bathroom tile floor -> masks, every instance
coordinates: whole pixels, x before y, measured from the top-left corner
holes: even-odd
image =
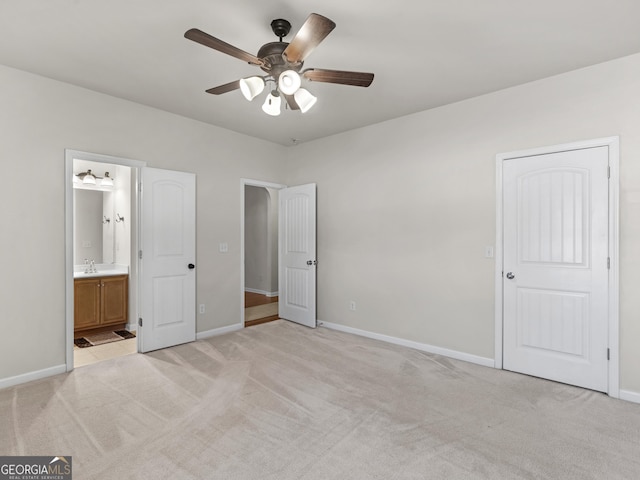
[[[124,340],[86,348],[82,348],[74,347],[74,367],[79,367],[88,365],[109,359],[131,354],[137,352],[137,338]]]

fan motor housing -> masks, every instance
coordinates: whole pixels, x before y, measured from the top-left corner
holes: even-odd
[[[286,61],[282,54],[289,44],[290,43],[279,41],[281,42],[271,42],[264,45],[260,48],[257,54],[258,58],[265,60],[266,64],[260,67],[262,70],[273,75],[275,77],[279,76],[284,70],[292,70],[299,72],[302,67],[304,62],[294,64]]]

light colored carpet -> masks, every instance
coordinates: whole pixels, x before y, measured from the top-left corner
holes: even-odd
[[[598,393],[471,364],[322,328],[314,330],[280,320],[240,331],[144,355],[132,355],[84,367],[66,374],[0,391],[0,453],[7,455],[73,455],[74,479],[265,479],[269,480],[330,479],[640,479],[640,405],[615,400]]]
[[[245,308],[245,321],[250,321],[268,317],[278,315],[278,302],[254,306]]]

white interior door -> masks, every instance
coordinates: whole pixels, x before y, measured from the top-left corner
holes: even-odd
[[[141,309],[142,327],[138,327],[141,338],[141,351],[146,352],[196,340],[195,305],[196,299],[195,248],[195,174],[149,168],[141,168],[142,191],[141,240],[142,249],[141,272]]]
[[[316,328],[316,183],[281,189],[279,193],[279,316],[284,319],[292,321],[312,328]]]
[[[598,147],[506,160],[503,167],[503,256],[503,336],[504,368],[510,370],[601,391],[607,391],[608,371],[608,147]]]

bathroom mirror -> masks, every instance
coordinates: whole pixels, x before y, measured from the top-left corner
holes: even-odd
[[[97,264],[113,263],[114,257],[115,234],[113,204],[113,192],[107,192],[91,190],[74,189],[74,264],[82,265],[85,259],[92,260]]]
[[[75,175],[73,179],[74,209],[74,265],[84,265],[84,258],[97,264],[131,265],[131,244],[132,232],[131,212],[132,198],[135,193],[135,183],[131,180],[132,168],[106,163],[74,159],[73,170]],[[99,180],[97,184],[85,183],[81,174],[90,171]],[[108,176],[114,185],[104,185],[103,181]]]

